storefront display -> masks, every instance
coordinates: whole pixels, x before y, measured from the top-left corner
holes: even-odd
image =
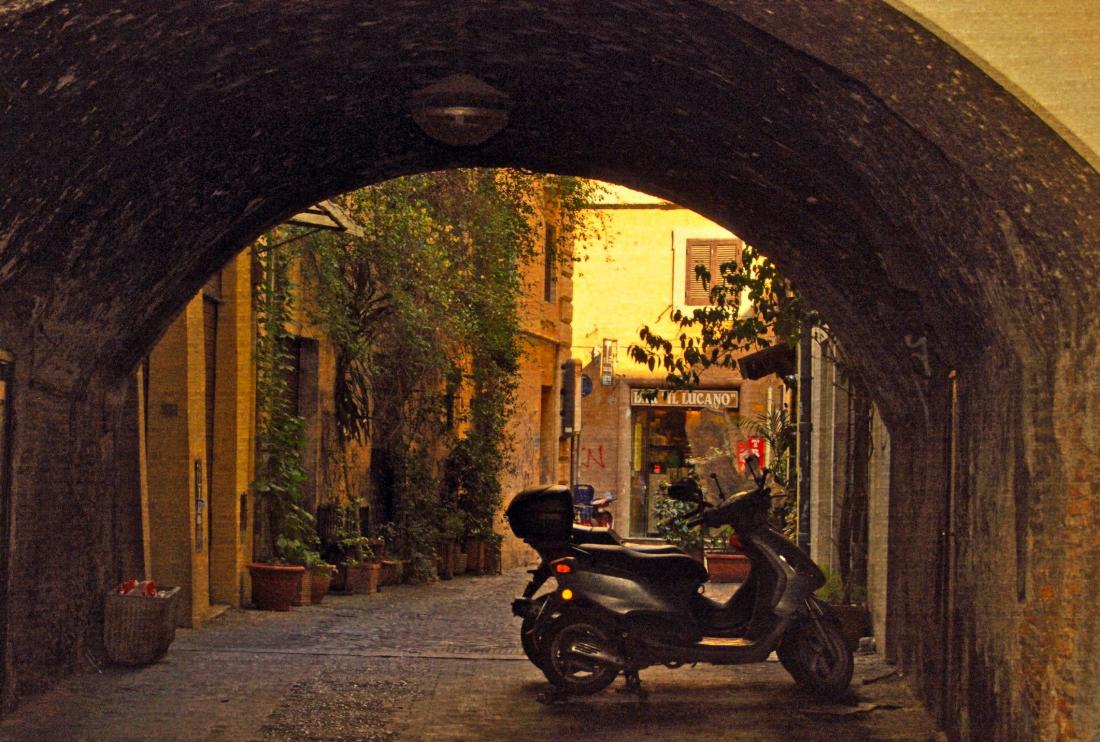
[[[631,396],[633,421],[632,430],[630,536],[656,536],[654,509],[663,485],[688,476],[703,462],[728,460],[731,440],[738,435],[737,416],[738,390],[720,390],[657,392],[655,397],[651,391],[634,389]]]

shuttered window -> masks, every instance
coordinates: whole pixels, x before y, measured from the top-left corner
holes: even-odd
[[[556,240],[556,231],[552,225],[547,225],[544,237],[544,300],[552,303],[555,299],[555,289],[557,269]]]
[[[686,241],[685,299],[684,304],[691,306],[703,306],[710,303],[709,289],[720,276],[719,267],[723,264],[733,262],[740,263],[742,242],[735,239],[726,239],[708,240],[690,239]],[[706,267],[710,274],[710,282],[705,289],[702,280],[697,276],[696,269],[697,264]]]

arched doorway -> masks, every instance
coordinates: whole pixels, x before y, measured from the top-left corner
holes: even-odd
[[[643,0],[589,6],[483,1],[448,9],[409,0],[375,8],[356,3],[149,8],[139,3],[26,4],[0,14],[1,59],[9,73],[5,111],[17,138],[0,168],[7,195],[0,205],[0,344],[15,356],[15,418],[12,516],[18,536],[7,577],[12,604],[38,607],[6,616],[6,697],[44,683],[93,631],[88,616],[110,567],[112,537],[101,516],[121,476],[111,454],[125,403],[116,387],[188,298],[258,232],[325,196],[398,174],[459,165],[505,165],[592,176],[636,187],[689,206],[751,240],[781,264],[849,346],[864,349],[864,373],[895,438],[891,544],[899,564],[922,564],[891,575],[900,660],[953,728],[1040,731],[1061,723],[1094,729],[1100,714],[1089,685],[1068,680],[1095,661],[1100,649],[1085,643],[1052,658],[1055,636],[1098,636],[1100,616],[1073,609],[1073,584],[1098,577],[1093,534],[1100,514],[1080,505],[1097,470],[1097,430],[1086,422],[1100,407],[1086,372],[1097,365],[1097,173],[1021,104],[923,28],[882,3],[788,5],[776,20],[756,4]],[[472,74],[510,95],[510,125],[483,146],[453,149],[424,137],[407,115],[409,94],[455,71]],[[28,580],[78,565],[79,590],[63,579]],[[16,653],[48,625],[53,639]],[[951,594],[951,616],[928,608]],[[60,533],[72,536],[65,551],[49,547]],[[1067,521],[1081,537],[1062,538]]]

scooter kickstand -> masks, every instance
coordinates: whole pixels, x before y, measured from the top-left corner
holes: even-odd
[[[631,671],[624,671],[625,685],[618,691],[622,693],[628,693],[636,696],[639,702],[645,702],[648,698],[648,692],[642,688],[638,671],[633,670]]]

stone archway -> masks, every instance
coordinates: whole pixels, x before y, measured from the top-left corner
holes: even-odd
[[[104,514],[127,473],[112,457],[128,413],[119,382],[202,282],[261,230],[322,197],[403,173],[461,165],[510,165],[614,180],[683,203],[744,235],[777,259],[850,346],[864,349],[864,371],[895,437],[891,547],[897,567],[890,577],[899,660],[957,733],[1095,729],[1100,720],[1095,681],[1083,675],[1100,660],[1100,615],[1074,603],[1076,584],[1099,576],[1095,491],[1100,393],[1088,372],[1097,366],[1098,191],[1100,176],[1024,106],[919,25],[877,0],[836,3],[628,0],[596,4],[478,1],[445,10],[425,0],[400,0],[376,7],[353,2],[237,3],[31,2],[0,10],[0,61],[8,72],[1,107],[14,139],[0,167],[0,349],[14,353],[17,400],[12,513],[17,541],[11,559],[5,683],[7,699],[48,681],[92,635],[96,591],[111,572],[115,537]],[[454,150],[424,138],[406,114],[409,93],[454,71],[467,71],[507,92],[515,102],[509,127],[483,146]],[[958,436],[951,437],[951,383],[957,384]],[[946,469],[950,449],[961,464],[953,478]],[[63,568],[77,568],[76,584],[57,575]],[[62,551],[55,546],[58,533],[73,536]],[[51,639],[27,649],[48,626]]]

